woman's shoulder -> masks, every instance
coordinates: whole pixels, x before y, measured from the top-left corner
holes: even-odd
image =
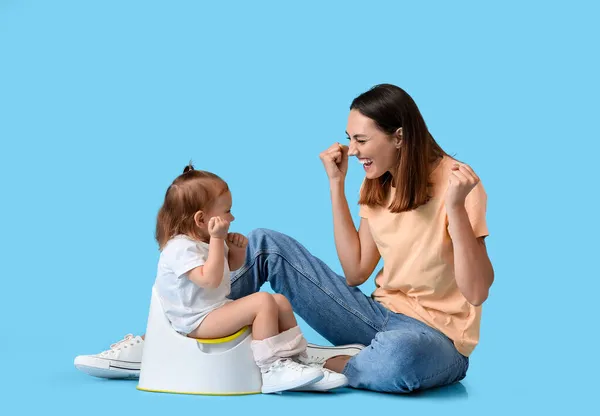
[[[433,169],[432,173],[443,176],[450,176],[453,165],[458,164],[460,165],[463,164],[470,166],[467,162],[459,159],[455,157],[448,155],[444,155],[437,165]]]
[[[452,166],[456,164],[466,164],[474,170],[469,163],[451,156],[445,155],[442,159],[439,166],[435,169],[434,181],[445,185],[448,183],[448,179],[452,173]],[[481,177],[480,180],[467,197],[467,201],[471,200],[475,200],[484,199],[487,197],[485,189],[482,182]]]
[[[449,155],[444,155],[441,159],[438,165],[434,169],[434,171],[444,170],[448,170],[450,168],[455,164],[465,163],[460,161],[454,157]]]

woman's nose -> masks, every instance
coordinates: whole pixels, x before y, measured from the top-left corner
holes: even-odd
[[[356,149],[356,145],[352,142],[350,142],[349,147],[348,155],[351,156],[355,156],[357,153]]]

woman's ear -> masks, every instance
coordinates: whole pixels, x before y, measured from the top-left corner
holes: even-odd
[[[194,215],[194,221],[197,227],[201,228],[204,226],[206,226],[205,216],[203,212],[201,211],[197,211]]]
[[[402,127],[401,127],[397,129],[394,134],[394,143],[396,148],[398,149],[401,147],[403,136],[403,132]]]

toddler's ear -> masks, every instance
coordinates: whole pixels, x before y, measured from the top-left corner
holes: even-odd
[[[204,213],[201,211],[197,211],[194,215],[194,221],[197,227],[201,227],[206,226],[206,219]]]

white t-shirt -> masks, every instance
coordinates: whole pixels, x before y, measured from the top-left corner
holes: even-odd
[[[189,280],[187,273],[196,267],[204,265],[208,257],[209,245],[192,239],[184,235],[178,235],[167,242],[161,252],[158,264],[155,287],[162,304],[163,309],[173,328],[180,333],[188,334],[198,327],[207,314],[231,301],[228,298],[231,286],[229,265],[227,260],[228,248],[225,243],[225,256],[223,276],[220,286],[214,289],[202,288]]]

